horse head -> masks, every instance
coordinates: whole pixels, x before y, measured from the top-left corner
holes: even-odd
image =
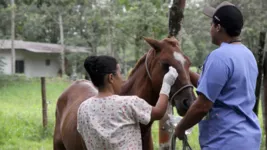
[[[177,67],[177,71],[179,75],[177,79],[171,89],[169,97],[172,104],[176,106],[179,115],[184,116],[190,106],[196,98],[193,91],[193,87],[190,80],[189,72],[189,68],[191,63],[187,56],[184,55],[180,49],[178,41],[173,38],[166,38],[160,41],[154,39],[148,38],[144,38],[145,40],[152,48],[146,55],[145,62],[146,71],[151,81],[152,86],[152,90],[159,92],[162,84],[163,78],[169,67],[169,62],[173,62],[178,63]]]

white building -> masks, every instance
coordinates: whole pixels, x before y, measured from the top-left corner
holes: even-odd
[[[15,41],[14,44],[16,56],[15,72],[18,73],[24,74],[28,77],[51,77],[56,76],[59,74],[61,66],[60,59],[61,45],[57,44],[43,43],[32,42],[20,41]],[[0,56],[5,64],[3,68],[4,75],[5,74],[12,74],[11,63],[11,41],[9,40],[0,40]],[[66,46],[65,48],[65,52],[68,53],[89,53],[89,50],[85,48],[81,47],[76,47]]]

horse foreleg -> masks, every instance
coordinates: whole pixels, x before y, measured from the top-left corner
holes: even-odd
[[[154,149],[153,146],[153,140],[151,132],[151,131],[150,129],[150,133],[149,144],[149,150],[153,150]]]
[[[168,131],[168,127],[166,126],[166,122],[169,118],[168,114],[171,114],[172,112],[172,107],[169,105],[167,110],[164,116],[160,121],[159,119],[159,150],[169,150],[170,147],[169,142],[171,138],[171,136],[169,132]]]
[[[169,150],[169,141],[170,137],[168,132],[163,130],[164,125],[163,125],[165,122],[161,120],[159,122],[159,150]]]

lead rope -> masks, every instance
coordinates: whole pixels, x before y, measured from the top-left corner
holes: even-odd
[[[192,150],[191,146],[189,145],[187,136],[185,135],[184,139],[183,140],[183,150]]]
[[[170,150],[176,150],[176,140],[175,131],[175,127],[172,131],[172,135],[171,139],[170,143],[171,141],[171,145]],[[188,139],[186,135],[185,136],[183,140],[182,139],[183,147],[182,145],[183,150],[192,150],[192,149],[188,141]],[[173,110],[173,106],[172,108],[172,112],[175,112]]]
[[[188,144],[188,140],[186,134],[183,140],[182,139],[183,145],[183,150],[192,150],[192,149],[189,143]],[[171,150],[176,150],[176,138],[175,133],[173,133],[171,141]]]

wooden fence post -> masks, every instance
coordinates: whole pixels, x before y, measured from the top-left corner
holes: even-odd
[[[48,121],[47,116],[47,109],[46,94],[46,86],[45,77],[41,77],[41,85],[42,101],[42,110],[43,124],[43,128],[46,129],[47,127],[47,119]]]
[[[260,96],[261,85],[262,79],[263,61],[264,49],[266,34],[266,32],[260,32],[260,39],[259,44],[258,57],[257,61],[258,69],[258,73],[259,71],[256,84],[255,96],[256,94],[256,102],[254,107],[253,110],[254,111],[256,115],[258,115],[258,111]]]

